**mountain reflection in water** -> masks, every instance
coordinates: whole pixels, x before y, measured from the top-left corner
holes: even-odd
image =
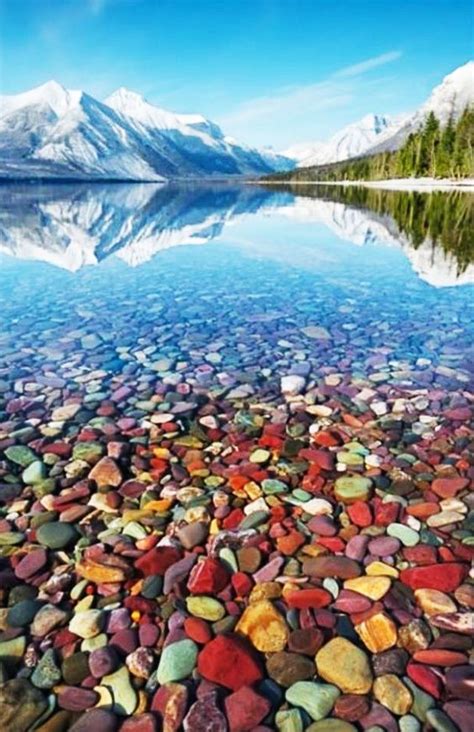
[[[130,266],[142,265],[161,251],[180,245],[202,244],[227,234],[227,229],[250,217],[273,218],[277,227],[282,220],[307,227],[304,248],[305,267],[317,267],[320,257],[317,227],[322,226],[338,239],[358,245],[382,245],[401,248],[418,276],[434,286],[450,286],[474,282],[473,225],[474,195],[466,193],[422,193],[385,191],[365,188],[324,186],[268,187],[253,185],[110,185],[65,184],[36,186],[21,185],[3,186],[0,207],[0,252],[21,259],[43,261],[73,271],[115,255]],[[286,252],[289,264],[297,254],[298,233],[295,229]],[[261,250],[256,232],[254,246],[259,255],[272,258],[276,253],[268,246]],[[314,242],[308,245],[307,232],[314,232]],[[282,250],[277,253],[281,262]]]

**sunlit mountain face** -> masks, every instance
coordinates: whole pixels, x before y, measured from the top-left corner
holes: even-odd
[[[426,194],[314,187],[297,190],[235,185],[194,186],[146,185],[76,185],[4,186],[0,209],[0,252],[19,259],[44,262],[72,271],[98,264],[112,255],[130,266],[143,265],[160,252],[178,246],[202,245],[212,240],[231,241],[247,254],[286,262],[299,261],[305,268],[317,268],[326,257],[334,258],[341,243],[349,243],[359,247],[397,248],[407,258],[417,276],[435,287],[461,285],[474,281],[472,245],[469,232],[473,209],[473,197],[467,193]],[[262,223],[271,231],[273,223],[280,230],[285,222],[293,227],[291,236],[299,242],[297,247],[277,246],[279,234],[275,233],[273,246],[262,235]],[[238,235],[250,218],[256,227],[252,237]],[[415,223],[412,213],[418,211]],[[328,235],[334,244],[328,246]]]

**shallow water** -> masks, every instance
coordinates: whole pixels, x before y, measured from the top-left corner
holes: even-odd
[[[473,542],[471,392],[473,340],[472,198],[332,190],[296,196],[291,190],[248,187],[64,186],[2,188],[0,212],[0,657],[10,681],[0,687],[0,728],[8,729],[15,714],[27,717],[22,730],[49,719],[70,727],[85,709],[84,728],[115,730],[124,716],[153,712],[130,720],[155,731],[158,717],[170,729],[207,729],[211,718],[216,729],[313,729],[311,721],[325,715],[357,722],[343,729],[404,729],[397,719],[410,711],[424,724],[426,698],[435,722],[441,707],[461,732],[470,730],[468,644],[474,600],[466,580]],[[330,682],[335,697],[322,712],[314,707],[321,678]]]
[[[381,380],[428,384],[440,368],[454,369],[436,377],[462,386],[467,378],[472,350],[473,271],[470,262],[427,241],[414,246],[388,214],[330,199],[296,196],[290,191],[235,186],[167,188],[117,185],[113,186],[55,186],[3,189],[0,223],[3,379],[11,362],[16,365],[12,375],[18,379],[42,371],[63,375],[75,367],[105,368],[107,381],[115,374],[161,374],[155,363],[161,359],[182,360],[181,374],[203,370],[209,383],[251,383],[278,390],[278,379],[296,362],[366,375],[382,371]],[[307,337],[301,330],[309,325],[327,329],[324,339]],[[83,349],[81,339],[93,334],[95,346]]]

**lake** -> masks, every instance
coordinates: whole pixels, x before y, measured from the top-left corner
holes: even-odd
[[[412,708],[413,697],[431,690],[442,671],[447,697],[430,699],[466,730],[468,687],[466,623],[454,610],[465,610],[472,598],[465,582],[474,521],[468,486],[473,477],[471,416],[474,319],[473,194],[457,192],[431,194],[314,186],[296,189],[253,185],[81,185],[3,186],[0,207],[0,586],[11,610],[0,634],[0,659],[25,679],[40,656],[47,659],[31,677],[65,710],[81,711],[104,703],[109,715],[128,716],[139,706],[165,717],[172,714],[156,690],[171,681],[169,693],[183,715],[196,690],[196,675],[228,689],[258,687],[261,707],[246,696],[237,706],[257,711],[248,728],[284,730],[285,715],[297,715],[294,729],[306,729],[318,717],[296,682],[313,677],[315,652],[319,676],[337,687],[326,716],[340,691],[363,693],[357,713],[363,727],[389,726]],[[191,709],[187,729],[205,729],[205,719],[222,716],[211,693]],[[111,643],[121,661],[107,661],[107,678],[89,670],[93,653]],[[446,641],[420,660],[411,658],[445,632]],[[32,700],[37,714],[48,715],[45,691]],[[54,611],[47,637],[33,629]],[[421,587],[441,591],[437,599],[412,594]],[[356,656],[353,677],[343,672],[348,653]],[[52,672],[46,652],[54,646],[59,670]],[[427,683],[419,669],[422,663],[436,666]],[[278,655],[286,649],[300,660],[296,667]],[[364,657],[381,680],[371,696],[372,675]],[[333,714],[353,721],[341,701]],[[380,624],[368,629],[374,612]],[[249,592],[262,593],[248,605]]]

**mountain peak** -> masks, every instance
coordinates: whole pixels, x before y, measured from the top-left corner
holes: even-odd
[[[143,96],[136,92],[127,88],[122,86],[112,93],[105,101],[106,104],[108,104],[112,101],[120,102],[130,104],[148,104],[147,100]]]

